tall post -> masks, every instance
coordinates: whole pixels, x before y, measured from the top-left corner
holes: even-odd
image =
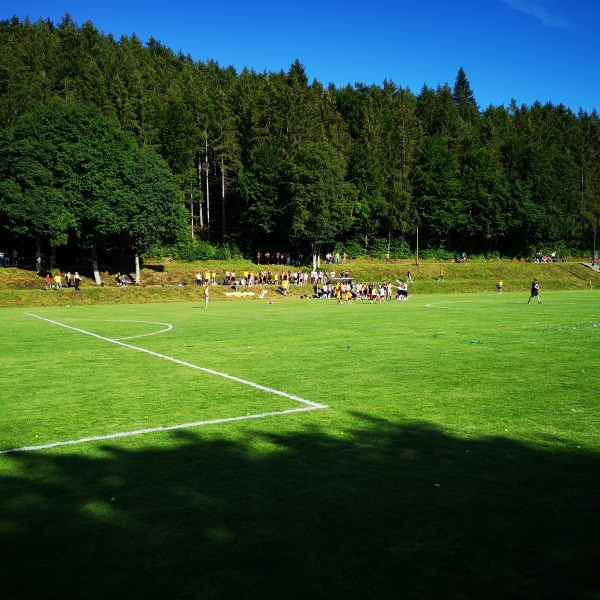
[[[205,165],[206,187],[206,206],[207,226],[207,230],[209,241],[210,239],[210,203],[209,180],[209,168],[208,145],[208,135],[206,135],[205,142]]]
[[[193,193],[193,184],[191,181],[190,186],[190,205],[191,227],[191,237],[193,240],[195,236],[194,227],[194,214]]]
[[[419,261],[419,229],[417,225],[416,232],[416,264],[418,267]]]
[[[224,159],[222,154],[221,157],[221,182],[222,204],[222,240],[224,244],[226,237],[225,206],[225,172]]]

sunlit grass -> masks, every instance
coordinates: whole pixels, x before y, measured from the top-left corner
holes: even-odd
[[[418,296],[380,306],[362,302],[341,306],[326,300],[212,302],[206,311],[201,303],[3,309],[0,313],[1,382],[0,450],[188,423],[283,411],[301,406],[299,402],[189,367],[194,364],[293,395],[330,408],[75,445],[0,455],[1,533],[12,553],[0,553],[13,597],[35,596],[67,559],[78,591],[97,598],[121,592],[158,597],[173,596],[206,597],[279,597],[301,581],[302,597],[395,597],[400,585],[408,597],[530,597],[541,590],[583,597],[596,585],[588,567],[595,563],[594,470],[598,465],[600,298],[597,291],[544,292],[544,305],[526,305],[528,294]],[[130,587],[127,574],[134,569],[149,574],[142,587]],[[107,580],[104,575],[115,561],[126,568]],[[32,564],[42,567],[36,579],[23,577]],[[25,312],[70,326],[73,330],[29,316]],[[53,559],[55,543],[69,551]],[[131,348],[106,341],[119,338]]]

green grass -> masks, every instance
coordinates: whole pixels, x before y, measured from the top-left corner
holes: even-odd
[[[356,282],[374,282],[404,280],[410,268],[414,281],[410,289],[413,294],[466,293],[482,292],[494,294],[499,280],[503,280],[505,292],[528,291],[534,277],[539,278],[543,291],[598,289],[600,285],[600,274],[578,262],[539,264],[514,261],[470,262],[464,264],[428,262],[422,262],[417,266],[411,261],[396,262],[386,265],[384,261],[350,261],[344,265],[322,265],[324,271],[347,269]],[[161,263],[147,265],[141,270],[140,286],[116,287],[114,283],[115,270],[100,272],[105,287],[96,286],[91,271],[83,270],[84,279],[81,292],[76,293],[71,289],[49,292],[44,291],[44,279],[32,271],[10,268],[0,269],[0,307],[31,306],[48,306],[146,303],[151,302],[185,302],[202,300],[203,289],[195,287],[195,272],[215,269],[218,282],[222,282],[226,270],[235,270],[238,276],[246,270],[259,269],[248,261],[222,261],[186,263],[165,261]],[[211,294],[214,299],[226,299],[225,293],[233,290],[220,285],[212,288]],[[312,293],[312,287],[292,288],[292,297]],[[264,266],[278,273],[292,271],[294,267]],[[437,282],[440,268],[444,270],[445,282]],[[177,283],[188,283],[185,287],[176,286]],[[301,270],[306,272],[311,270],[305,266]],[[276,286],[267,286],[274,292]],[[255,293],[261,288],[254,287]]]
[[[528,293],[416,295],[407,302],[339,306],[333,301],[311,300],[212,302],[206,311],[200,302],[99,306],[44,306],[0,311],[1,390],[0,450],[172,425],[290,410],[303,405],[286,398],[28,316],[27,312],[112,339],[187,363],[219,371],[324,405],[329,408],[0,455],[0,553],[2,598],[474,598],[600,598],[598,485],[600,428],[598,351],[600,347],[600,297],[597,291],[542,291],[543,305],[526,305]],[[136,338],[166,327],[151,322],[172,324],[170,331]]]

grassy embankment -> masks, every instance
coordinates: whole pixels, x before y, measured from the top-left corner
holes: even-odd
[[[141,271],[141,286],[116,287],[114,283],[115,272],[107,271],[100,273],[106,287],[95,286],[91,272],[82,272],[84,279],[80,293],[67,288],[61,291],[45,292],[43,278],[32,271],[12,268],[0,268],[0,307],[62,305],[66,302],[72,305],[101,304],[123,304],[152,302],[197,301],[203,297],[203,289],[195,286],[195,272],[213,268],[217,274],[217,281],[222,282],[226,270],[235,270],[239,278],[245,270],[269,268],[275,272],[295,270],[295,267],[267,266],[258,267],[250,262],[236,260],[186,263],[165,261],[148,264]],[[344,265],[323,265],[324,271],[346,269],[355,281],[368,282],[393,281],[405,278],[410,268],[414,282],[410,287],[410,294],[434,293],[495,292],[498,280],[504,281],[504,290],[527,292],[534,277],[539,279],[542,290],[567,290],[596,288],[600,283],[600,274],[577,262],[542,264],[507,261],[454,263],[421,262],[418,266],[409,261],[386,264],[382,261],[350,261]],[[225,299],[232,288],[218,285],[211,288],[211,300]],[[289,298],[312,293],[312,288],[292,288]],[[276,286],[260,286],[268,288],[271,295],[278,293]],[[444,272],[444,282],[437,281],[441,268]]]

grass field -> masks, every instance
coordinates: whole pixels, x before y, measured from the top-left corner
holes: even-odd
[[[0,310],[0,333],[2,408],[0,415],[0,590],[1,598],[600,598],[600,468],[600,293],[596,290],[542,292],[543,305],[526,305],[528,293],[415,295],[407,302],[338,304],[324,300],[212,302],[206,311],[200,302],[102,306],[59,306]]]

